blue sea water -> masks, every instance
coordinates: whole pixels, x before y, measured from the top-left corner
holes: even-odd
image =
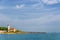
[[[60,40],[60,33],[49,33],[47,34],[0,34],[0,40]]]

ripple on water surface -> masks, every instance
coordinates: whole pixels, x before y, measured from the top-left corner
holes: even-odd
[[[60,40],[60,33],[52,34],[53,33],[49,34],[0,34],[0,40]]]

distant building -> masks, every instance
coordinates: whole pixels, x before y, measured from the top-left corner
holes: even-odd
[[[1,30],[0,29],[0,33],[5,33],[7,31]]]
[[[8,32],[15,32],[16,30],[17,29],[13,28],[8,24],[7,26],[8,28]]]

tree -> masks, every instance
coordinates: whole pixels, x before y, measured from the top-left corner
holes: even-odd
[[[6,27],[0,27],[0,30],[8,30],[8,28]]]

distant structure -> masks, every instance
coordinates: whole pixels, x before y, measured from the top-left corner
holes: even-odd
[[[8,32],[15,32],[16,30],[16,29],[11,27],[9,23],[7,26],[8,28]]]

